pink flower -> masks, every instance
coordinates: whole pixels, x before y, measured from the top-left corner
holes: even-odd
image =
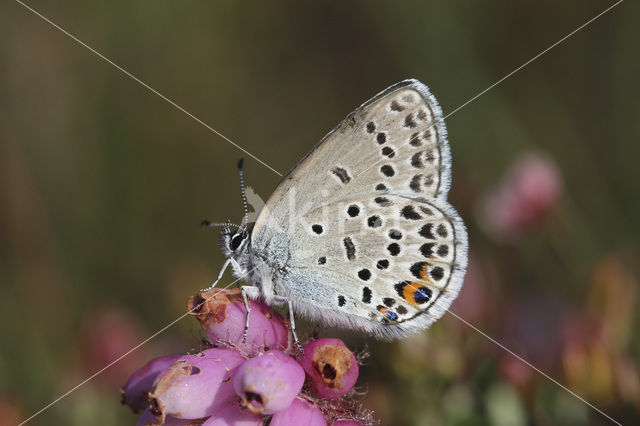
[[[304,383],[305,375],[301,366],[291,356],[276,350],[271,350],[247,361],[239,368],[234,377],[233,384],[235,390],[242,400],[242,404],[255,414],[271,414],[286,409],[300,391]]]
[[[145,409],[149,407],[148,393],[151,392],[154,382],[158,376],[170,367],[182,355],[170,355],[162,357],[156,358],[150,361],[145,365],[134,372],[121,391],[122,395],[122,403],[128,405],[135,412]]]
[[[300,398],[296,398],[286,410],[280,411],[273,415],[270,426],[297,426],[301,425],[310,426],[326,426],[327,424],[321,411],[319,408]]]
[[[170,416],[166,416],[161,422],[156,416],[151,413],[150,409],[148,409],[143,412],[136,425],[139,426],[154,426],[158,425],[169,426],[193,426],[200,425],[201,422],[188,419],[180,419]]]
[[[354,355],[339,338],[323,338],[311,342],[304,345],[304,356],[299,360],[310,380],[311,388],[316,395],[322,398],[337,398],[343,396],[353,387],[357,380],[359,372],[358,364]]]
[[[235,397],[231,380],[234,372],[245,360],[238,352],[228,349],[219,349],[215,348],[205,350],[201,353],[196,355],[185,355],[179,359],[157,379],[150,397],[152,413],[161,419],[167,415],[185,419],[196,419],[210,416],[226,403]]]
[[[288,344],[288,330],[281,315],[263,302],[249,300],[250,319],[246,342],[243,342],[243,337],[246,319],[246,309],[239,289],[227,290],[213,289],[199,293],[187,301],[187,306],[200,322],[210,341],[215,344],[230,344],[249,355],[253,355],[268,349],[286,349]]]
[[[563,191],[563,183],[561,175],[555,163],[548,157],[541,154],[529,153],[524,155],[514,162],[501,180],[497,187],[484,197],[481,208],[481,220],[488,233],[496,239],[509,239],[517,237],[534,226],[555,207]]]
[[[262,418],[243,408],[234,400],[221,408],[213,415],[203,423],[203,426],[226,426],[230,425],[237,426],[262,426],[264,422]]]
[[[121,355],[140,343],[146,336],[134,315],[117,307],[109,306],[90,311],[83,323],[82,349],[88,371],[96,371],[118,359]],[[96,378],[110,386],[120,384],[130,372],[143,362],[147,357],[144,346],[116,363]]]
[[[151,425],[260,426],[268,422],[271,426],[294,425],[327,425],[327,420],[345,426],[360,426],[373,423],[372,413],[361,406],[351,394],[342,398],[354,385],[358,376],[358,365],[354,354],[338,339],[321,339],[305,344],[305,355],[298,361],[288,354],[288,330],[281,316],[262,302],[252,302],[251,321],[247,343],[241,342],[245,323],[245,310],[238,290],[222,292],[211,290],[189,299],[188,307],[196,307],[195,314],[213,343],[223,347],[207,349],[196,355],[173,355],[152,360],[133,374],[123,389],[123,401],[136,410],[146,408],[137,425]],[[320,399],[309,394],[311,389]],[[275,349],[263,350],[279,346],[284,350]]]

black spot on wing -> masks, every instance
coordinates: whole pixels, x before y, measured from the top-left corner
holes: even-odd
[[[367,303],[367,304],[371,303],[372,296],[372,292],[370,288],[368,287],[364,287],[363,289],[362,302]]]
[[[410,205],[405,206],[401,209],[400,214],[403,218],[411,220],[418,220],[422,218],[422,216],[415,210],[414,206]]]
[[[381,153],[383,155],[389,158],[393,158],[395,156],[395,152],[391,147],[387,146],[386,146],[382,148]]]
[[[419,133],[414,133],[410,136],[409,143],[409,144],[415,147],[421,146],[422,144]]]
[[[435,280],[437,281],[441,280],[444,276],[444,270],[442,267],[438,266],[435,266],[430,272],[431,277]]]
[[[338,167],[336,167],[331,170],[334,175],[338,177],[339,180],[344,184],[348,183],[351,179],[351,178],[348,173],[344,168]]]
[[[369,217],[367,221],[368,226],[372,228],[377,228],[381,226],[382,226],[382,221],[380,217],[376,215],[372,215],[374,216]]]
[[[386,269],[389,267],[389,261],[386,259],[382,259],[377,261],[376,267],[381,270]]]
[[[422,255],[426,258],[431,258],[433,254],[433,248],[435,244],[436,243],[425,243],[420,247],[420,251]]]
[[[423,272],[424,268],[429,264],[426,262],[416,262],[410,267],[410,271],[414,277],[415,277],[419,279],[423,279]]]
[[[347,238],[344,238],[343,242],[348,260],[353,260],[355,259],[356,251],[355,245],[350,237],[345,237]]]
[[[376,126],[374,122],[371,121],[367,123],[366,128],[367,132],[371,134],[371,133],[375,132],[376,128]]]
[[[422,153],[420,152],[416,152],[418,153],[414,153],[411,158],[411,165],[415,168],[422,168],[425,166],[424,165],[421,158]]]
[[[375,203],[383,207],[387,207],[393,204],[388,198],[384,197],[376,197],[374,200]]]
[[[398,243],[392,243],[387,246],[387,248],[388,252],[393,256],[397,256],[400,252],[401,251],[400,246]]]
[[[393,229],[391,229],[388,234],[390,238],[395,240],[399,240],[402,238],[402,234],[399,230]]]
[[[395,171],[393,167],[390,165],[386,164],[382,166],[381,167],[380,169],[383,174],[388,177],[391,177],[395,175]]]
[[[390,109],[394,111],[399,112],[403,111],[406,108],[402,106],[395,100],[391,102]]]
[[[435,239],[434,235],[433,234],[433,225],[432,223],[428,223],[424,225],[423,225],[419,231],[419,233],[423,238],[430,239]]]
[[[411,180],[410,181],[409,186],[411,190],[417,193],[421,192],[421,181],[423,177],[423,175],[419,174],[414,176],[413,176]]]
[[[405,127],[414,128],[417,126],[412,113],[409,113],[406,117],[405,115],[404,125]]]
[[[360,269],[362,270],[358,271],[358,276],[361,280],[366,281],[368,281],[371,277],[372,276],[371,272],[367,269]]]

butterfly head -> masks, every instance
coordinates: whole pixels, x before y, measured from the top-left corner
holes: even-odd
[[[236,258],[246,251],[250,237],[250,232],[244,228],[227,222],[223,227],[220,236],[222,249],[226,257],[231,257]]]

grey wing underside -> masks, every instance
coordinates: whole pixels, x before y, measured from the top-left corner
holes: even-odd
[[[370,265],[378,254],[374,249],[383,249],[389,244],[386,237],[375,234],[359,233],[350,228],[356,221],[351,222],[342,229],[345,210],[351,202],[363,208],[363,214],[391,206],[371,205],[377,196],[393,197],[395,206],[405,203],[413,204],[415,209],[432,207],[457,235],[456,247],[458,257],[450,260],[452,283],[449,290],[432,296],[448,306],[455,297],[461,284],[466,264],[466,232],[459,217],[446,201],[450,180],[450,152],[440,108],[426,86],[415,80],[405,80],[383,91],[350,114],[313,149],[284,179],[269,198],[252,231],[252,250],[276,269],[285,271],[279,286],[293,299],[297,309],[329,322],[348,321],[347,326],[354,328],[373,328],[377,334],[390,337],[399,330],[428,325],[444,313],[434,304],[429,315],[417,314],[424,306],[406,306],[407,314],[394,312],[393,306],[362,304],[362,289],[359,282],[354,283],[351,269],[355,263],[329,265],[329,257],[344,255],[344,232],[355,233],[354,241],[361,239],[361,254],[372,258],[360,257],[358,263]],[[398,293],[393,286],[402,278],[407,280],[406,271],[394,270],[375,272],[380,289],[370,288],[373,294]],[[350,306],[351,312],[335,309],[336,285],[346,287],[344,306]],[[311,254],[327,249],[327,264],[321,268]],[[416,263],[411,256],[404,259],[404,253],[402,261],[394,262],[397,267]],[[398,321],[390,321],[384,310],[399,316]],[[380,213],[395,217],[400,213],[388,210]],[[315,224],[323,227],[320,235],[312,230]],[[423,225],[435,218],[422,215]],[[407,240],[408,248],[421,242]],[[379,324],[387,331],[376,330]]]

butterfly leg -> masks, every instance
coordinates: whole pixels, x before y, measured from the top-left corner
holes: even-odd
[[[280,296],[275,296],[273,300],[277,303],[287,303],[290,325],[291,333],[293,340],[293,342],[302,355],[304,353],[303,349],[299,341],[296,331],[294,313],[292,302],[290,299]]]
[[[208,288],[201,290],[202,291],[207,291],[215,287],[218,282],[219,282],[231,261],[231,259],[230,258],[225,261],[216,279]]]
[[[243,343],[246,343],[249,326],[249,316],[251,310],[248,301],[248,294],[251,298],[255,298],[259,296],[259,289],[254,286],[244,286],[240,287],[246,313],[245,322],[245,326],[243,334]]]

